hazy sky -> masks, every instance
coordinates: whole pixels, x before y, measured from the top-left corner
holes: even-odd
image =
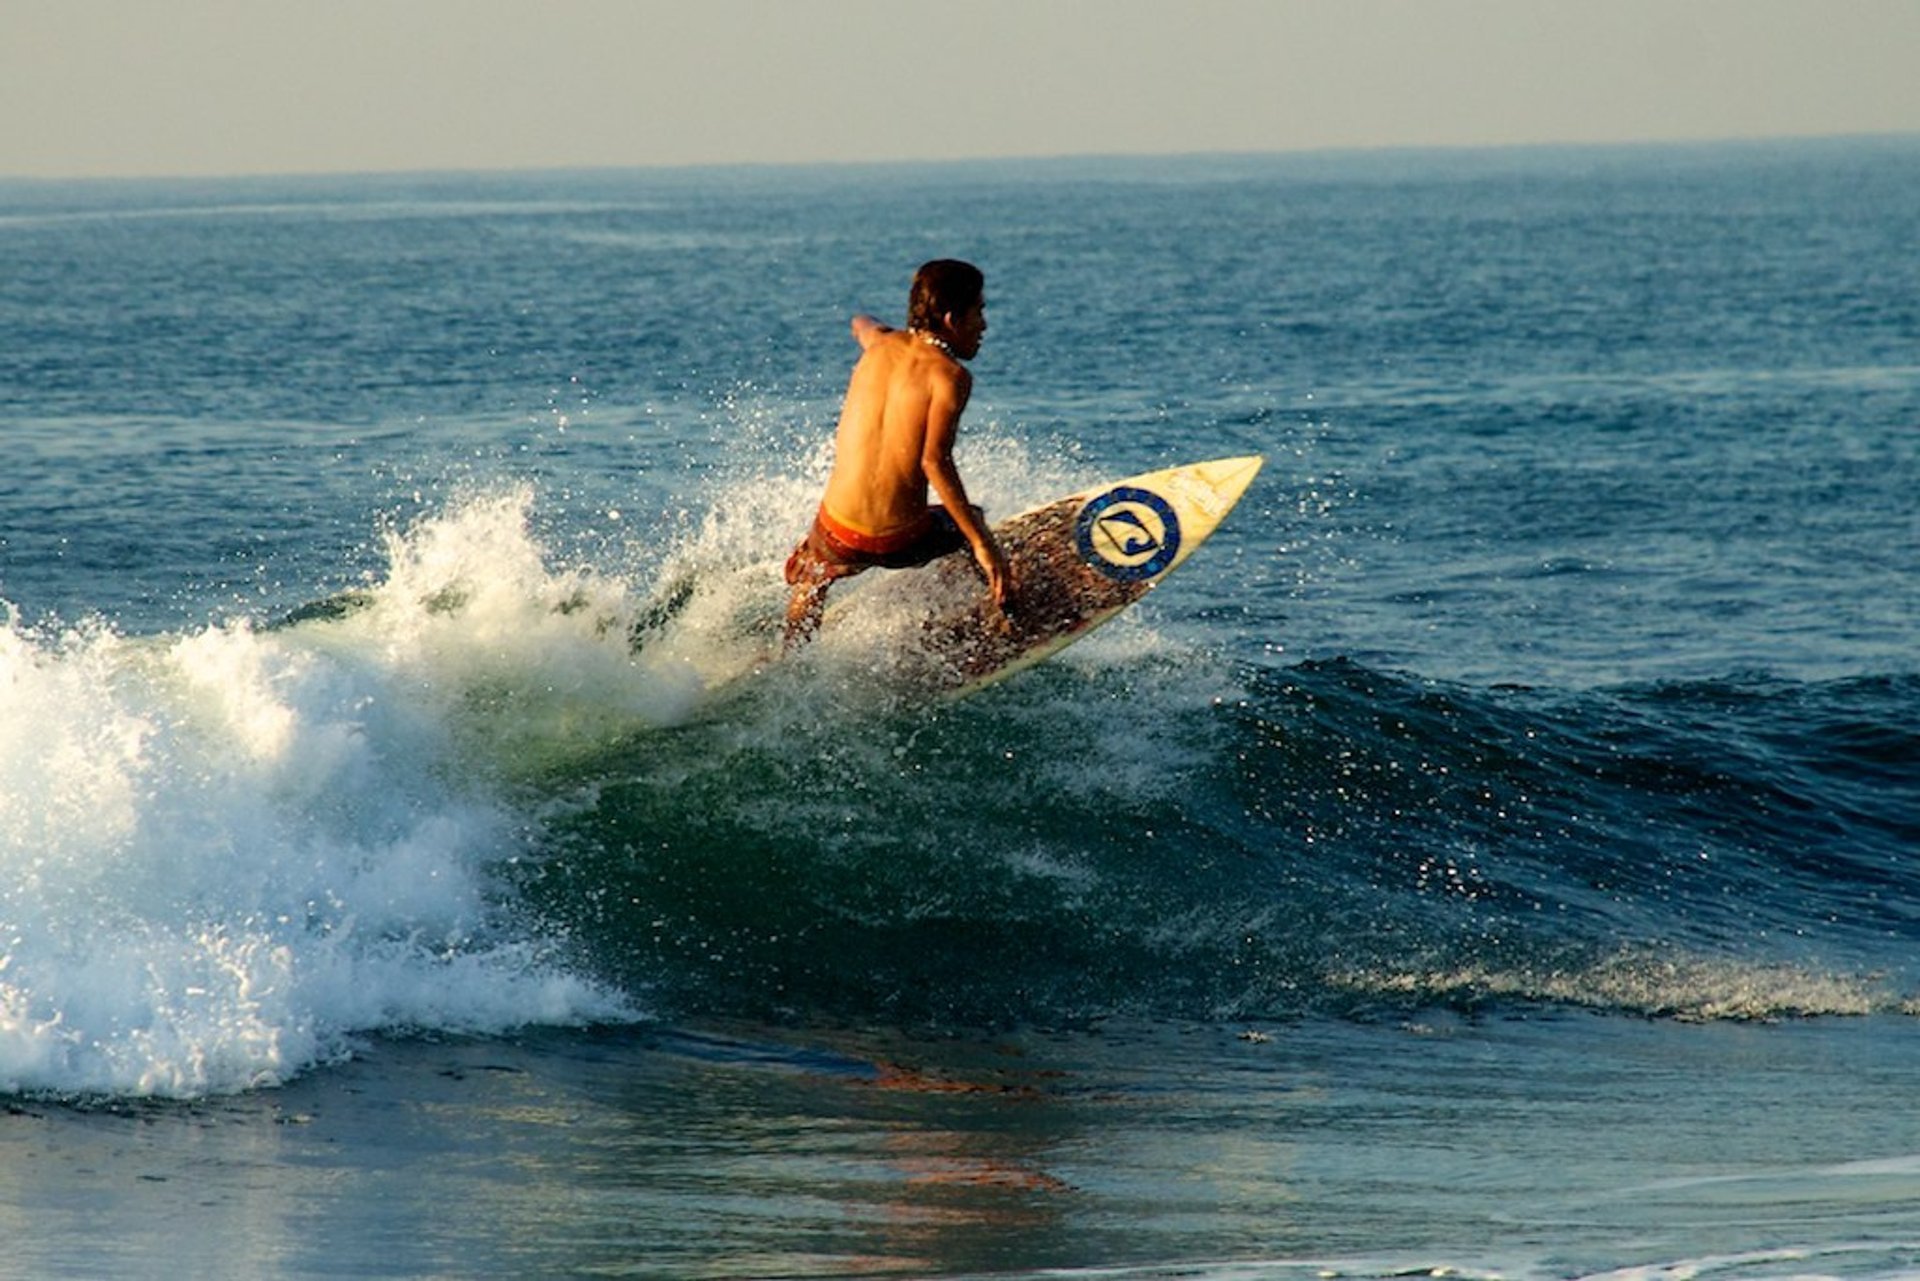
[[[994,156],[1724,138],[1920,131],[1920,0],[984,0],[949,5],[893,0],[0,0],[0,175],[76,176],[930,159]]]

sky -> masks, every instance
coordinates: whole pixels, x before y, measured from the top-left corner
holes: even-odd
[[[1696,140],[1920,132],[1920,0],[981,0],[946,5],[907,0],[0,0],[0,176],[33,178],[936,160],[960,158]]]

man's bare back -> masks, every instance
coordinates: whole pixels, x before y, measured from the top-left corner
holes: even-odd
[[[921,269],[910,310],[921,325],[895,331],[866,315],[855,317],[851,329],[864,350],[851,376],[836,435],[835,460],[815,527],[790,560],[786,576],[795,589],[788,610],[788,643],[804,639],[817,625],[828,583],[875,565],[914,565],[961,544],[970,548],[996,602],[1005,609],[1012,590],[1005,559],[978,509],[970,503],[951,454],[973,381],[961,361],[975,356],[987,327],[974,269],[972,300],[965,308],[933,313],[921,280],[934,268],[965,264],[935,263]],[[941,506],[929,510],[929,486]]]

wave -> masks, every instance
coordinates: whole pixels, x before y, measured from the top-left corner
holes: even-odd
[[[1811,724],[1846,722],[1845,740],[1871,742],[1869,774],[1920,762],[1920,743],[1898,729],[1916,691],[1903,682],[1760,689],[1732,684],[1574,695],[1447,689],[1342,663],[1236,670],[1132,628],[1111,652],[1091,642],[1001,694],[953,708],[779,714],[641,744],[601,761],[578,809],[552,823],[526,893],[583,942],[583,963],[678,1010],[922,1022],[1093,1021],[1109,1015],[1280,1020],[1319,1012],[1361,1018],[1435,1003],[1474,1010],[1533,1003],[1696,1019],[1906,1012],[1911,907],[1896,891],[1909,869],[1915,790],[1863,789],[1845,750],[1789,749]]]
[[[531,525],[535,493],[525,484],[476,491],[387,539],[385,574],[268,624],[245,618],[180,634],[125,636],[106,619],[29,624],[0,601],[0,1091],[194,1096],[266,1086],[348,1054],[365,1034],[414,1030],[480,1032],[643,1016],[635,991],[580,967],[575,946],[519,900],[515,869],[545,846],[545,812],[571,795],[588,763],[703,714],[713,695],[763,662],[783,589],[765,565],[806,508],[808,481],[747,476],[733,482],[755,501],[715,504],[705,519],[636,554],[645,570],[560,567]]]
[[[529,527],[530,490],[484,493],[389,539],[385,576],[270,627],[242,620],[175,636],[123,637],[106,624],[0,628],[0,1091],[190,1095],[256,1088],[351,1053],[364,1035],[662,1017],[1077,1025],[1114,1015],[1235,1020],[1401,1016],[1433,1004],[1474,1011],[1541,1005],[1705,1020],[1911,1011],[1912,861],[1920,845],[1920,682],[1908,676],[1797,685],[1759,677],[1581,692],[1450,686],[1340,660],[1281,666],[1233,662],[1134,613],[1023,678],[959,704],[931,703],[875,671],[870,643],[855,631],[768,666],[781,599],[776,546],[806,496],[774,496],[780,520],[712,516],[649,556],[646,572],[556,567]]]

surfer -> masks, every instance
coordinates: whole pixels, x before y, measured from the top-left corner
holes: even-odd
[[[811,528],[786,561],[785,578],[791,589],[784,640],[789,648],[808,640],[818,627],[830,584],[873,567],[902,568],[920,565],[965,547],[971,550],[997,606],[1009,606],[1013,586],[1007,561],[978,507],[970,503],[951,453],[971,388],[971,375],[962,362],[975,357],[986,329],[983,274],[969,263],[943,259],[924,264],[911,287],[906,330],[894,330],[868,315],[854,316],[851,332],[863,349],[852,373],[837,428],[833,467]],[[928,503],[929,485],[940,503]]]

